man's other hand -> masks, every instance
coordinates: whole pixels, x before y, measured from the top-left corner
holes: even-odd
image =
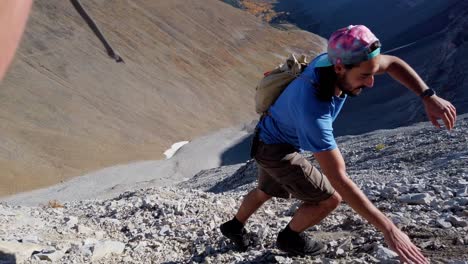
[[[423,101],[427,116],[434,126],[439,128],[441,127],[437,119],[442,119],[443,122],[448,130],[450,130],[454,127],[456,120],[456,109],[450,102],[443,99],[435,95],[424,98]]]

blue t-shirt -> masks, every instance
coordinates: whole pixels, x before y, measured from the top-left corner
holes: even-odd
[[[288,143],[299,149],[308,151],[317,152],[332,150],[337,147],[333,134],[333,130],[332,123],[336,118],[343,106],[347,96],[341,97],[334,96],[330,102],[322,101],[317,98],[317,92],[314,83],[318,83],[318,77],[315,70],[315,63],[319,57],[325,54],[321,54],[313,60],[300,76],[290,83],[269,109],[270,114],[261,120],[258,125],[260,139],[267,144],[273,144]]]

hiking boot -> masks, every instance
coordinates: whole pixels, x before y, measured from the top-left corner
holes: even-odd
[[[231,220],[222,224],[221,223],[220,229],[222,234],[233,242],[239,251],[246,251],[250,244],[250,239],[246,230],[243,226],[240,226],[235,223],[235,220]]]
[[[291,255],[308,255],[313,256],[325,252],[326,246],[322,242],[314,240],[310,238],[304,233],[300,233],[290,232],[284,230],[279,232],[276,243],[278,248],[283,251]]]

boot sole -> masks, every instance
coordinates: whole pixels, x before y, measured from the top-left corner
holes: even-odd
[[[280,243],[276,243],[277,248],[291,256],[315,256],[325,252],[326,251],[326,247],[323,247],[315,251],[311,252],[303,252],[295,249],[283,247],[278,244]]]

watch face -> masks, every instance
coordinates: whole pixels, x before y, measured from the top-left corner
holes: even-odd
[[[429,90],[425,90],[421,95],[421,97],[429,97],[434,95],[435,93],[436,92],[432,89],[427,89]]]

